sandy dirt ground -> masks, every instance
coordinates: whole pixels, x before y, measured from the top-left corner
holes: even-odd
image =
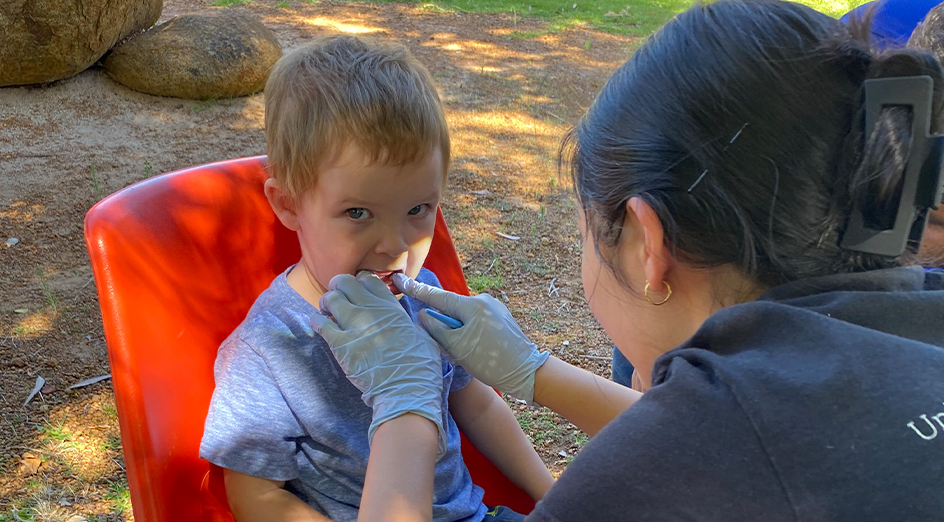
[[[72,384],[110,372],[96,293],[81,227],[86,210],[106,195],[145,178],[200,163],[265,153],[262,95],[204,102],[157,97],[134,92],[110,80],[97,65],[75,77],[48,85],[0,89],[0,522],[19,520],[132,520],[110,380],[70,391]],[[608,377],[610,344],[586,308],[579,278],[580,243],[568,180],[557,176],[556,157],[560,138],[590,103],[611,72],[631,54],[638,41],[577,27],[560,32],[549,31],[545,22],[518,16],[448,12],[415,4],[308,3],[255,0],[232,8],[258,16],[287,50],[318,35],[340,32],[392,39],[405,43],[435,76],[443,95],[454,140],[454,159],[444,210],[471,286],[505,300],[531,339],[560,357]],[[509,402],[550,468],[559,473],[587,438],[549,411]],[[178,15],[217,9],[200,0],[166,0],[162,21]],[[39,377],[45,380],[45,388],[26,406],[22,405]],[[498,233],[520,237],[515,242]]]

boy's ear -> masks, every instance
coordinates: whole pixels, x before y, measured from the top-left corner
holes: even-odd
[[[294,199],[290,197],[278,181],[273,178],[268,178],[264,184],[264,193],[271,207],[278,218],[285,227],[293,231],[297,231],[299,227],[298,222],[298,218]]]

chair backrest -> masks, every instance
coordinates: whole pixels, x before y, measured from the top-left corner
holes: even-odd
[[[100,300],[134,515],[138,522],[230,521],[219,471],[197,456],[214,381],[213,366],[219,344],[241,321],[259,293],[267,288],[273,278],[300,258],[297,238],[276,219],[263,194],[265,156],[258,156],[199,166],[148,179],[115,193],[91,208],[85,217],[85,236]],[[507,505],[527,513],[534,504],[465,439],[462,452],[474,482],[486,489],[486,503]],[[440,211],[431,250],[425,266],[437,274],[445,289],[468,294],[461,267]]]

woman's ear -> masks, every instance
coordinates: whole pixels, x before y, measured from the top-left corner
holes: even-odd
[[[264,193],[271,207],[278,218],[285,227],[293,231],[298,231],[299,227],[298,218],[295,201],[284,189],[278,181],[273,178],[268,178],[264,184]]]
[[[638,260],[644,269],[646,278],[653,290],[661,294],[665,291],[663,283],[671,266],[672,258],[665,244],[665,236],[663,227],[657,215],[651,206],[640,197],[632,197],[626,204],[627,218],[635,217],[634,228],[642,234],[642,248],[636,252],[640,256]]]

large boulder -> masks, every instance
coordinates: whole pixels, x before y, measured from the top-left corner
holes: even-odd
[[[104,61],[105,71],[118,82],[135,90],[155,95],[195,99],[225,98],[252,94],[263,89],[270,70],[282,53],[281,47],[272,31],[250,16],[227,10],[221,10],[212,14],[180,16],[132,38],[115,48]]]
[[[159,18],[164,0],[88,0],[74,1],[52,0],[0,0],[0,87],[5,86],[44,83],[69,77],[85,69],[97,61],[121,39],[152,26]]]

